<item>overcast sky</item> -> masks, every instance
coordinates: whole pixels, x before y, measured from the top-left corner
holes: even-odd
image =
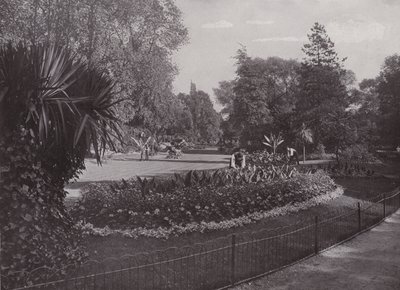
[[[266,58],[270,56],[276,56],[301,60],[303,56],[301,49],[314,22],[318,22],[326,26],[328,34],[335,43],[336,49],[340,57],[347,57],[345,64],[346,68],[355,71],[358,81],[376,76],[386,56],[400,52],[400,0],[176,0],[177,5],[183,13],[184,24],[189,28],[190,43],[180,49],[174,56],[174,60],[178,66],[180,71],[174,84],[175,92],[188,92],[190,88],[190,80],[196,83],[198,89],[206,92],[213,97],[212,88],[217,87],[219,81],[233,79],[235,75],[235,60],[232,58],[241,44],[246,46],[250,56]]]

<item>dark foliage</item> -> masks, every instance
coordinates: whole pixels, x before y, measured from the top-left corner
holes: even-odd
[[[112,148],[115,140],[119,138],[119,132],[113,109],[113,82],[103,73],[77,59],[66,49],[45,45],[27,46],[21,43],[15,46],[8,44],[0,48],[0,129],[2,133],[0,137],[0,163],[2,167],[1,179],[0,214],[2,241],[2,250],[7,254],[1,259],[2,275],[6,275],[5,284],[10,285],[18,280],[32,280],[44,278],[39,271],[29,276],[29,271],[39,267],[59,268],[69,264],[79,263],[84,255],[79,248],[79,235],[75,230],[63,203],[65,195],[64,186],[71,178],[75,178],[84,165],[84,154],[92,147],[98,162],[103,151],[107,146]]]
[[[2,283],[7,289],[17,284],[37,281],[44,278],[38,274],[30,276],[23,272],[29,272],[39,267],[62,268],[70,264],[78,264],[85,255],[80,246],[80,237],[64,208],[63,201],[65,193],[61,187],[52,184],[52,177],[43,165],[43,160],[39,154],[40,148],[32,130],[27,130],[22,127],[11,135],[4,136],[0,143],[0,156],[3,167],[6,163],[8,168],[1,173],[0,186],[1,191],[0,200],[0,211],[2,247],[1,265],[3,278]]]

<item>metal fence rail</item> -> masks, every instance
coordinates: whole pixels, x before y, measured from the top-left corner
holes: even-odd
[[[70,270],[66,276],[62,276],[52,270],[40,269],[30,275],[46,277],[52,280],[30,286],[24,285],[13,289],[86,289],[178,289],[224,289],[236,284],[262,276],[316,254],[348,239],[383,221],[385,217],[392,214],[400,208],[400,190],[388,196],[381,196],[377,199],[360,203],[336,216],[328,219],[321,220],[316,215],[314,222],[305,226],[287,227],[276,230],[272,230],[230,236],[222,238],[203,244],[179,249],[173,248],[153,253],[148,253],[114,259],[109,259],[105,262],[90,261],[77,269]]]

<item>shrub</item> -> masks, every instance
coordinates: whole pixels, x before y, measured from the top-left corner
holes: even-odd
[[[359,144],[357,144],[348,147],[339,154],[339,161],[343,163],[347,162],[352,163],[368,163],[375,162],[378,160],[377,159],[374,155],[369,152],[367,146]]]
[[[375,174],[374,170],[368,168],[365,164],[355,163],[347,163],[349,162],[341,163],[332,163],[334,162],[326,164],[319,164],[308,166],[301,166],[299,169],[300,172],[305,173],[312,174],[319,170],[325,171],[329,176],[334,178],[341,177],[370,177]]]
[[[113,147],[113,141],[120,137],[113,109],[113,82],[102,72],[86,64],[64,48],[39,44],[28,46],[21,43],[13,47],[11,43],[0,47],[0,165],[8,170],[2,173],[0,184],[0,217],[4,257],[0,260],[1,274],[7,276],[4,283],[10,288],[30,270],[40,267],[57,268],[68,264],[81,262],[82,253],[77,246],[79,235],[73,228],[73,224],[64,207],[63,200],[65,196],[64,185],[84,167],[84,155],[91,145],[99,162],[102,151],[108,146]],[[40,279],[42,275],[36,271],[34,275],[26,275],[28,279]]]
[[[269,153],[265,150],[261,151],[256,151],[246,156],[246,163],[250,165],[254,165],[258,167],[267,168],[271,166],[276,166],[289,165],[289,159],[287,155],[285,154],[275,153]]]
[[[316,148],[314,152],[307,155],[306,156],[308,160],[324,160],[335,159],[335,154],[331,153],[326,153],[325,148],[325,146],[321,143],[319,143]]]
[[[107,225],[114,228],[151,227],[166,227],[174,225],[184,225],[194,222],[217,222],[242,216],[254,212],[267,210],[295,202],[301,202],[313,197],[327,193],[336,188],[334,182],[324,173],[319,171],[315,174],[295,174],[291,179],[277,179],[270,182],[241,184],[216,187],[212,185],[187,187],[178,189],[173,192],[150,192],[145,198],[139,190],[133,188],[117,189],[106,184],[91,184],[86,187],[80,200],[70,212],[78,220],[82,220],[101,227]]]
[[[39,267],[62,268],[70,264],[79,263],[84,257],[84,252],[79,246],[80,239],[79,234],[74,228],[72,222],[64,208],[63,201],[64,191],[51,184],[51,179],[37,154],[39,147],[29,130],[21,128],[19,134],[15,134],[11,137],[5,136],[11,144],[7,144],[4,140],[0,140],[0,157],[3,163],[11,165],[7,171],[2,173],[0,181],[0,209],[1,225],[0,229],[2,241],[1,274],[6,277],[1,279],[6,289],[10,289],[21,283],[25,284],[43,278],[37,275],[31,275],[27,281],[23,271],[29,272]]]
[[[326,154],[325,147],[322,143],[318,143],[318,144],[314,153],[318,154],[318,155],[322,156]]]

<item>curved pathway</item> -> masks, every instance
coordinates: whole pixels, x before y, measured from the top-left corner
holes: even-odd
[[[356,289],[385,290],[400,290],[400,210],[386,219],[383,223],[372,229],[343,244],[293,266],[260,279],[235,287],[236,290],[286,289],[307,290],[316,289],[320,290],[325,289],[352,290]]]

